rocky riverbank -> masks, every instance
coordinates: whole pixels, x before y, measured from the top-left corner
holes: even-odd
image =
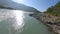
[[[35,14],[30,14],[30,16],[32,16],[41,21],[48,26],[51,31],[55,33],[53,34],[60,34],[60,17],[56,16],[48,15],[50,14],[38,13],[33,13]]]

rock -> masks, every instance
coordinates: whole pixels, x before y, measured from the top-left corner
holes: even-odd
[[[43,22],[48,26],[53,29],[50,29],[57,34],[60,34],[60,24],[58,22],[60,18],[59,16],[58,18],[56,14],[56,16],[54,16],[47,14],[39,14],[41,15],[37,14],[31,14],[32,16],[39,20]]]

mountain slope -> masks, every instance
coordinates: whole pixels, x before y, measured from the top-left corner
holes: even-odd
[[[60,16],[60,1],[56,3],[56,5],[49,7],[45,13],[56,16]]]
[[[19,4],[10,0],[0,0],[0,8],[2,6],[3,7],[7,7],[12,9],[21,10],[33,12],[39,12],[37,9],[27,6],[23,4]]]

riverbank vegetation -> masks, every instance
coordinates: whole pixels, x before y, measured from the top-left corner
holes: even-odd
[[[35,14],[37,13],[31,14],[29,15],[32,16],[39,20],[48,26],[50,30],[53,30],[51,31],[55,33],[53,34],[60,34],[60,1],[56,3],[56,5],[49,7],[45,12],[38,14],[40,13]]]
[[[57,5],[52,6],[47,9],[48,10],[44,12],[44,13],[56,16],[60,16],[60,1],[55,4]]]
[[[48,10],[43,13],[48,14],[56,17],[60,17],[60,1],[55,4],[57,5],[52,6],[47,9]],[[58,22],[60,25],[60,19],[57,19],[56,22]]]

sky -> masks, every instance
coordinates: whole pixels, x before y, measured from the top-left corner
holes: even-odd
[[[35,8],[42,12],[46,11],[48,7],[54,6],[58,1],[60,1],[60,0],[13,0],[15,2],[24,4]]]

